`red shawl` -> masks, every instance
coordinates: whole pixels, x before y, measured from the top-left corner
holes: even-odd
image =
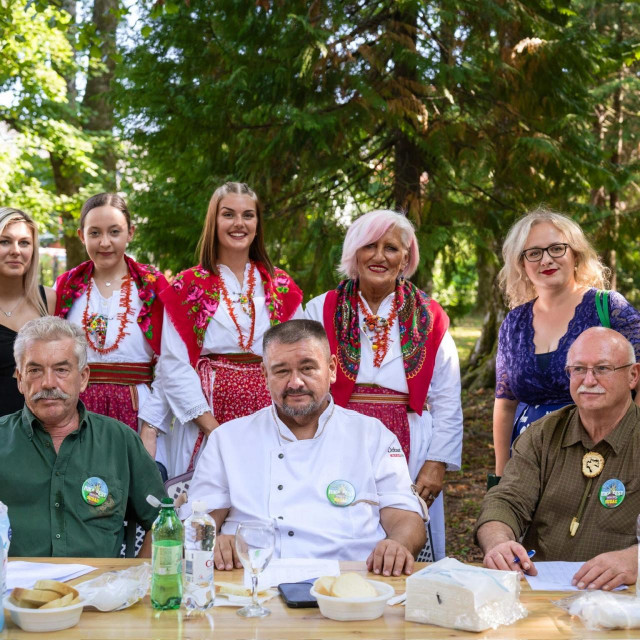
[[[449,318],[439,304],[408,281],[400,280],[396,286],[396,305],[400,327],[401,346],[409,392],[409,407],[421,416],[433,373],[436,355],[441,341],[449,325]],[[360,331],[357,299],[358,293],[357,281],[345,280],[334,290],[327,293],[323,309],[323,323],[329,339],[331,352],[337,356],[338,362],[337,378],[331,389],[334,400],[339,406],[346,406],[354,388],[360,364]]]
[[[191,364],[195,367],[202,350],[206,330],[220,303],[220,276],[211,273],[199,265],[179,273],[170,286],[159,292],[168,314],[187,348]],[[302,300],[302,292],[288,274],[277,267],[273,279],[262,263],[255,263],[261,277],[271,326],[288,320],[294,315]]]
[[[162,273],[152,266],[139,263],[125,255],[125,261],[138,290],[138,296],[143,303],[137,318],[137,322],[142,332],[155,354],[160,355],[160,350],[163,315],[163,304],[158,293],[163,289],[168,287],[168,283]],[[55,315],[66,318],[76,299],[82,296],[87,289],[94,270],[94,263],[90,260],[83,263],[59,276],[56,282],[56,291],[57,297]]]

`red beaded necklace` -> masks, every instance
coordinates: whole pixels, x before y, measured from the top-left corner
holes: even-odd
[[[249,352],[254,340],[255,324],[255,309],[253,297],[254,295],[256,282],[255,271],[255,265],[251,261],[249,272],[247,278],[248,287],[246,295],[240,295],[240,303],[243,309],[245,309],[245,304],[249,304],[247,313],[251,319],[251,325],[249,335],[246,341],[245,340],[240,326],[236,317],[232,302],[221,274],[219,280],[220,291],[226,304],[228,312],[238,332],[238,345],[243,352]]]
[[[116,350],[127,333],[125,330],[127,323],[127,317],[133,313],[131,306],[131,297],[132,281],[130,273],[127,273],[121,288],[120,297],[120,307],[124,306],[124,311],[116,315],[120,322],[118,333],[115,341],[112,346],[105,348],[99,346],[95,344],[88,329],[89,323],[89,317],[90,297],[93,285],[93,279],[90,279],[88,285],[86,293],[87,296],[86,303],[82,318],[84,333],[88,344],[91,349],[102,354],[110,353]]]
[[[388,318],[381,317],[368,311],[364,304],[360,295],[358,295],[358,304],[364,316],[365,323],[370,332],[376,332],[372,341],[372,348],[374,352],[374,359],[373,363],[376,368],[380,367],[387,353],[389,346],[389,334],[394,321],[397,316],[396,302],[394,297]]]

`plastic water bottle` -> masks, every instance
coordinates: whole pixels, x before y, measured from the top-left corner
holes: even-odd
[[[8,508],[4,503],[0,502],[0,599],[3,598],[6,591],[6,582],[8,555],[11,533],[10,523],[8,515]],[[0,601],[0,632],[4,627],[4,609]]]
[[[152,561],[151,602],[154,609],[179,609],[182,599],[182,561],[184,528],[175,510],[174,501],[170,498],[163,498],[160,507],[160,512],[152,527]]]
[[[184,599],[186,608],[190,610],[206,610],[214,605],[215,597],[214,574],[214,551],[216,535],[216,525],[214,519],[207,513],[205,501],[194,501],[192,515],[184,522],[185,532],[185,592]]]

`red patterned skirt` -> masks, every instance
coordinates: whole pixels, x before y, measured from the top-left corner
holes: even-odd
[[[138,428],[138,414],[139,406],[138,399],[137,384],[151,384],[153,373],[152,365],[148,363],[89,363],[90,375],[89,384],[86,390],[80,394],[80,399],[90,411],[113,418],[128,425],[137,432]]]
[[[409,398],[408,394],[375,385],[356,384],[346,408],[368,416],[377,418],[396,435],[408,462],[410,451],[410,430],[408,418],[408,406]]]
[[[271,404],[271,399],[261,367],[262,358],[253,354],[213,354],[200,358],[196,366],[196,370],[200,378],[203,392],[217,422],[221,424],[234,419],[249,415]],[[192,470],[198,452],[205,436],[199,431],[189,465],[188,471]]]

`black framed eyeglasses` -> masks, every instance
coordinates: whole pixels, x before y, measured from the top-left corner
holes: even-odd
[[[545,250],[551,258],[558,258],[565,255],[569,244],[565,243],[556,243],[544,248],[540,248],[536,247],[523,250],[521,255],[529,262],[539,262],[542,258]]]
[[[607,365],[597,365],[593,367],[588,367],[580,365],[568,366],[565,367],[565,372],[569,378],[581,378],[585,377],[590,369],[596,378],[609,376],[617,370],[626,368],[633,366],[634,362],[628,364],[619,366]]]

